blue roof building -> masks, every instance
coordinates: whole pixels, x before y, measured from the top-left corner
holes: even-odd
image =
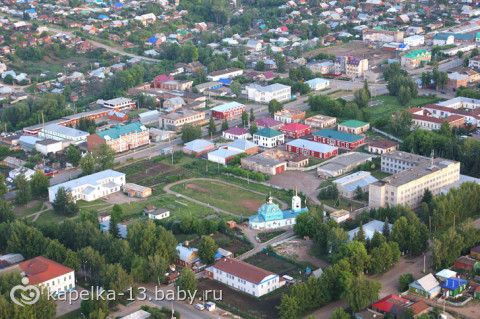
[[[464,279],[458,278],[452,277],[454,278],[447,278],[441,285],[442,290],[445,297],[454,297],[462,293],[466,288],[468,282]]]
[[[279,206],[273,202],[272,198],[270,196],[267,202],[260,206],[257,212],[257,214],[249,217],[249,227],[253,229],[274,229],[284,227],[290,227],[294,225],[296,221],[297,216],[305,212],[309,212],[307,207],[301,208],[301,199],[298,195],[292,196],[292,208],[288,210],[281,210]]]

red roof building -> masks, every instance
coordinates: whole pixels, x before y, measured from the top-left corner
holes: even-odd
[[[401,297],[397,295],[392,294],[387,296],[372,304],[371,309],[382,314],[390,314],[394,316],[398,315],[406,310],[410,306],[411,302],[407,299]]]
[[[161,84],[168,81],[173,81],[174,79],[174,77],[170,75],[164,74],[162,74],[155,77],[152,83],[153,88],[157,88],[161,87]]]
[[[454,263],[454,269],[468,271],[472,271],[476,262],[476,260],[466,256],[462,256],[458,258],[457,258]]]
[[[279,129],[287,136],[287,137],[296,139],[307,135],[311,134],[311,130],[310,126],[304,124],[298,123],[289,123],[284,125]]]
[[[29,284],[45,287],[51,292],[56,292],[67,291],[75,288],[75,281],[74,270],[61,264],[51,260],[42,256],[40,256],[21,262],[18,266],[29,280]]]

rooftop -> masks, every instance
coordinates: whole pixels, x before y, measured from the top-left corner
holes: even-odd
[[[367,125],[369,125],[369,123],[361,121],[355,120],[349,120],[339,123],[339,125],[344,126],[350,127],[353,128],[358,128],[363,127]]]
[[[328,153],[338,149],[338,148],[333,146],[308,140],[302,139],[296,139],[285,144],[300,148],[307,149],[317,152],[324,153]]]
[[[74,270],[56,262],[46,258],[42,256],[40,256],[24,261],[19,264],[19,268],[24,272],[29,280],[29,284],[36,285],[64,275],[74,271]]]
[[[254,135],[270,138],[278,136],[283,135],[283,133],[279,131],[269,128],[265,127],[257,131]]]
[[[145,126],[138,122],[134,122],[126,125],[119,125],[107,130],[103,131],[97,133],[98,136],[105,139],[117,139],[125,135],[142,132],[148,130]]]
[[[239,260],[232,258],[222,258],[215,263],[212,267],[234,276],[255,284],[259,284],[264,281],[267,277],[274,276],[278,276],[271,272],[264,269],[260,268]]]
[[[324,129],[313,133],[314,136],[318,136],[338,140],[349,142],[355,142],[360,140],[364,138],[364,137],[360,135],[343,132],[329,129]]]
[[[54,132],[63,135],[74,138],[79,137],[85,137],[89,135],[89,133],[73,128],[57,124],[50,124],[46,126],[41,131],[46,133],[47,134],[50,132]]]
[[[240,107],[244,107],[244,104],[239,103],[234,101],[226,103],[225,103],[212,108],[211,111],[222,112],[228,111],[232,109],[235,109]]]
[[[63,187],[66,189],[72,189],[76,188],[80,186],[89,185],[97,185],[101,183],[104,179],[124,176],[126,174],[109,169],[102,171],[89,175],[85,176],[59,184],[49,187],[49,193],[52,189],[55,193],[58,188]]]

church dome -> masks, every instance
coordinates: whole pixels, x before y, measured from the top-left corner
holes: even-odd
[[[284,218],[283,217],[283,212],[276,203],[268,202],[264,204],[258,209],[258,215],[261,215],[264,219],[266,221],[276,220]]]

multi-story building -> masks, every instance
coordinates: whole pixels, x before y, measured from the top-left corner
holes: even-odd
[[[274,119],[281,122],[286,124],[290,123],[299,122],[305,119],[306,112],[302,110],[290,109],[284,109],[280,111],[274,113]]]
[[[56,295],[75,289],[75,275],[74,270],[61,264],[41,256],[40,256],[24,261],[13,267],[18,269],[25,274],[26,278],[28,278],[30,285],[34,285],[48,290],[49,293]]]
[[[214,118],[219,119],[231,119],[235,117],[239,117],[246,109],[245,105],[234,101],[226,103],[217,106],[211,109],[212,115]]]
[[[421,49],[417,50],[413,50],[409,52],[401,57],[401,65],[407,68],[412,69],[419,67],[422,63],[427,63],[431,61],[432,56],[430,51],[424,49]]]
[[[82,143],[86,141],[90,133],[73,128],[53,123],[46,126],[42,128],[38,134],[39,137],[45,139],[49,139],[57,141],[66,141],[70,142],[74,144],[78,144]]]
[[[435,159],[422,156],[399,151],[388,154],[383,154],[381,158],[381,171],[394,174],[389,176],[378,182],[374,183],[369,186],[369,207],[379,207],[403,205],[413,208],[418,207],[424,194],[425,190],[431,191],[433,195],[439,194],[443,187],[456,183],[460,177],[460,163],[455,161],[438,158]]]
[[[243,69],[235,68],[230,68],[228,69],[215,71],[211,73],[206,78],[210,81],[218,81],[221,79],[230,79],[239,76],[243,74]]]
[[[295,139],[298,138],[311,134],[311,128],[307,125],[299,123],[290,123],[283,125],[280,129],[280,131],[284,133],[286,137],[293,138]]]
[[[455,114],[450,115],[445,117],[434,117],[430,110],[419,108],[413,108],[408,110],[412,117],[412,125],[411,129],[413,130],[417,128],[428,130],[440,130],[443,123],[448,123],[450,127],[460,127],[464,126],[465,122],[465,117],[461,115]]]
[[[355,134],[361,134],[365,132],[370,128],[370,124],[369,123],[356,120],[348,120],[338,124],[338,131],[340,131]]]
[[[201,111],[185,110],[181,110],[183,111],[179,111],[167,114],[162,114],[159,119],[159,127],[163,129],[178,131],[186,124],[202,124],[205,120],[205,112]]]
[[[125,174],[110,169],[102,171],[89,175],[85,176],[49,187],[48,191],[49,193],[49,201],[53,203],[60,188],[64,188],[71,193],[74,200],[79,200],[92,201],[103,197],[121,190],[123,185],[126,183]]]
[[[320,143],[332,145],[340,148],[352,150],[356,148],[365,143],[365,136],[332,130],[330,129],[324,129],[313,133],[313,140]]]
[[[136,104],[134,100],[128,98],[120,97],[108,100],[98,100],[97,103],[98,104],[104,107],[109,109],[113,109],[117,111],[120,111],[134,109],[136,108]]]
[[[307,64],[307,68],[308,68],[314,73],[322,74],[322,75],[334,73],[335,69],[335,67],[333,61],[328,60],[326,61],[315,62]]]
[[[258,145],[262,147],[268,148],[272,148],[277,146],[283,144],[285,140],[284,134],[282,132],[272,129],[268,128],[264,128],[257,131],[257,132],[253,134],[253,142]]]
[[[247,85],[246,88],[248,99],[252,100],[257,102],[268,103],[272,100],[275,100],[279,102],[289,101],[291,98],[291,87],[289,86],[277,83],[266,86],[262,86],[255,84]]]
[[[213,265],[206,269],[206,274],[208,278],[218,281],[232,288],[256,297],[260,297],[281,287],[284,283],[284,281],[280,281],[279,275],[236,259],[232,258],[221,258]]]
[[[355,78],[356,77],[363,77],[368,70],[369,66],[368,59],[362,59],[357,57],[351,56],[338,56],[335,61],[335,67],[336,73],[340,73],[344,74],[349,77]]]
[[[135,122],[125,125],[121,125],[90,135],[87,139],[87,146],[89,151],[92,151],[102,144],[106,144],[112,148],[117,153],[123,152],[140,147],[141,146],[148,145],[150,142],[148,129],[144,125],[139,122]]]

